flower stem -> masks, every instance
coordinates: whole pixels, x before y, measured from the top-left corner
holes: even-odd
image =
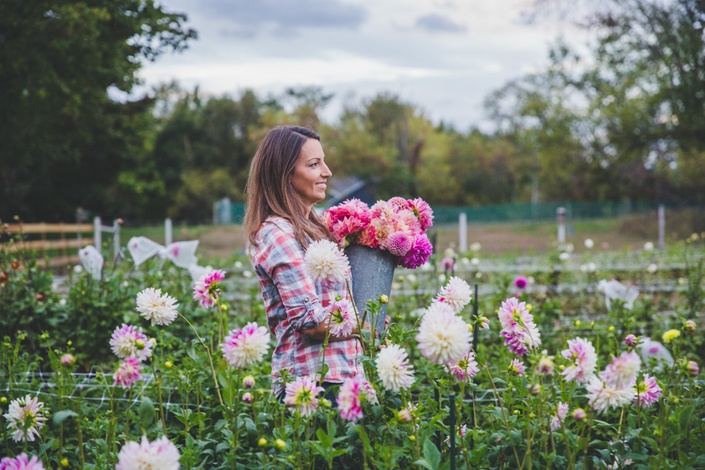
[[[216,374],[215,369],[209,347],[205,344],[203,340],[198,333],[193,325],[183,314],[179,312],[179,316],[183,318],[191,328],[199,341],[204,348],[206,352],[208,357],[218,399],[221,406],[224,406],[224,404],[219,385]]]

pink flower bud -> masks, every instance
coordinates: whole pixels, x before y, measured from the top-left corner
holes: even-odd
[[[699,374],[699,366],[697,362],[693,361],[688,361],[687,366],[686,364],[686,369],[690,375],[695,376]]]
[[[249,375],[245,377],[244,376],[242,383],[243,387],[247,389],[252,389],[255,385],[255,380],[253,376]]]
[[[407,423],[411,422],[412,418],[410,413],[408,409],[401,409],[397,414],[397,419],[403,423]]]
[[[73,365],[74,364],[76,360],[74,356],[70,354],[66,354],[62,355],[60,359],[61,365],[65,367],[69,367]]]
[[[253,399],[253,397],[251,393],[249,392],[245,392],[242,397],[242,401],[245,403],[252,403]]]
[[[586,417],[586,413],[584,409],[580,408],[575,408],[577,409],[573,410],[572,417],[577,421],[583,421]]]
[[[638,340],[636,336],[632,334],[628,334],[630,335],[627,335],[624,341],[626,345],[631,347],[636,345]]]

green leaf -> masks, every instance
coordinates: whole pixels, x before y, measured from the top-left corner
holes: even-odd
[[[420,459],[412,463],[416,464],[414,465],[419,465],[430,470],[435,470],[435,468],[430,465],[425,459]]]
[[[695,405],[692,404],[688,406],[681,409],[680,412],[679,421],[680,429],[684,430],[690,428],[690,422],[692,418],[694,411]]]
[[[441,453],[432,441],[431,439],[427,439],[424,443],[423,448],[424,459],[429,462],[434,470],[438,469],[440,463],[441,457]]]
[[[140,405],[139,412],[140,420],[142,428],[146,429],[151,426],[154,421],[155,416],[154,405],[151,399],[143,395]]]
[[[328,447],[326,448],[332,447],[333,442],[323,429],[319,428],[316,432],[316,435],[323,446]]]
[[[216,453],[227,452],[230,448],[230,444],[227,442],[220,442],[216,447]]]
[[[79,415],[75,412],[71,410],[62,410],[57,412],[56,412],[53,417],[53,421],[55,425],[59,425],[63,423],[67,418],[72,417],[78,417]]]

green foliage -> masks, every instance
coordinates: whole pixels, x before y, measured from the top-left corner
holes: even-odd
[[[383,343],[372,345],[363,362],[380,403],[362,402],[363,417],[354,423],[343,420],[336,409],[321,405],[309,418],[285,407],[271,392],[271,363],[267,360],[242,370],[229,367],[218,347],[226,331],[254,321],[265,325],[264,311],[243,265],[230,270],[217,308],[203,309],[191,299],[191,279],[185,271],[153,258],[137,268],[125,261],[105,268],[101,282],[82,272],[73,274],[68,292],[42,301],[63,308],[67,318],[45,332],[37,314],[21,333],[4,330],[0,356],[0,405],[5,413],[9,401],[30,394],[44,403],[48,417],[37,442],[17,443],[3,430],[4,457],[25,451],[40,457],[46,467],[58,468],[64,458],[75,468],[115,468],[119,451],[127,442],[140,440],[143,435],[151,441],[165,435],[178,446],[184,468],[450,468],[449,432],[456,432],[456,468],[598,468],[630,461],[635,468],[698,467],[703,460],[702,383],[688,372],[686,360],[702,361],[701,320],[688,304],[701,293],[702,273],[699,263],[647,274],[663,284],[683,276],[687,291],[642,293],[632,310],[616,302],[608,313],[603,296],[594,292],[595,275],[555,262],[556,275],[533,264],[535,271],[522,273],[535,281],[531,288],[518,293],[519,300],[529,302],[543,343],[521,359],[528,370],[520,377],[506,368],[514,356],[503,344],[495,311],[503,298],[514,293],[513,278],[517,269],[485,272],[477,310],[492,320],[488,330],[480,329],[468,306],[457,314],[475,326],[479,372],[471,381],[459,381],[442,365],[425,360],[415,342],[421,315],[445,279],[436,269],[397,272],[398,292],[388,306],[393,322]],[[658,371],[643,363],[642,370],[656,377],[664,395],[649,409],[625,405],[599,413],[590,409],[585,386],[565,381],[559,371],[571,363],[560,354],[569,339],[579,336],[591,340],[598,352],[598,371],[627,348],[623,342],[626,331],[658,339],[666,328],[677,328],[682,335],[666,345],[676,359],[674,367]],[[143,381],[129,389],[113,385],[112,373],[118,361],[107,349],[108,335],[123,322],[136,325],[157,341],[151,357],[143,363]],[[52,279],[23,254],[1,257],[0,309],[23,307],[24,316],[42,309],[31,286],[51,285]],[[409,390],[397,392],[384,389],[375,366],[377,348],[388,341],[404,347],[414,368],[415,382]],[[154,327],[134,311],[134,295],[145,287],[159,288],[178,299],[180,317],[167,327]],[[560,401],[586,410],[587,418],[578,421],[569,414],[557,429],[550,426]],[[687,249],[692,261],[702,260],[702,243],[696,240],[669,256],[679,259]],[[640,272],[605,268],[600,276],[646,281]],[[459,262],[455,275],[473,281],[479,268]],[[448,394],[455,393],[457,429],[450,429]],[[553,375],[538,372],[537,365],[543,356],[553,356]],[[665,266],[668,254],[650,253],[643,258]],[[632,253],[611,258],[613,266],[640,255]],[[64,353],[77,356],[77,364],[61,363]],[[245,389],[243,376],[253,375],[256,385]],[[591,260],[607,267],[606,260],[595,255]],[[685,318],[695,321],[695,331],[684,322]],[[369,308],[379,310],[381,301],[374,301]],[[497,295],[481,293],[491,287]],[[91,369],[91,376],[75,373]],[[581,290],[560,289],[580,285]]]
[[[182,50],[189,39],[195,38],[195,32],[183,27],[185,16],[168,12],[151,1],[124,0],[87,2],[75,0],[62,2],[9,0],[0,4],[0,25],[5,39],[0,43],[3,83],[0,92],[3,111],[0,115],[0,185],[3,195],[0,199],[0,216],[6,219],[19,213],[28,219],[52,220],[72,214],[78,205],[104,213],[115,209],[105,195],[107,187],[112,186],[119,171],[126,169],[143,155],[151,124],[151,100],[145,97],[122,103],[110,98],[109,93],[130,93],[137,82],[137,73],[143,60],[154,60],[168,50]]]

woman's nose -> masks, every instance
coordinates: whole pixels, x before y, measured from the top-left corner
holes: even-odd
[[[328,166],[324,163],[323,162],[323,167],[322,176],[326,177],[328,178],[332,176],[332,173]]]

